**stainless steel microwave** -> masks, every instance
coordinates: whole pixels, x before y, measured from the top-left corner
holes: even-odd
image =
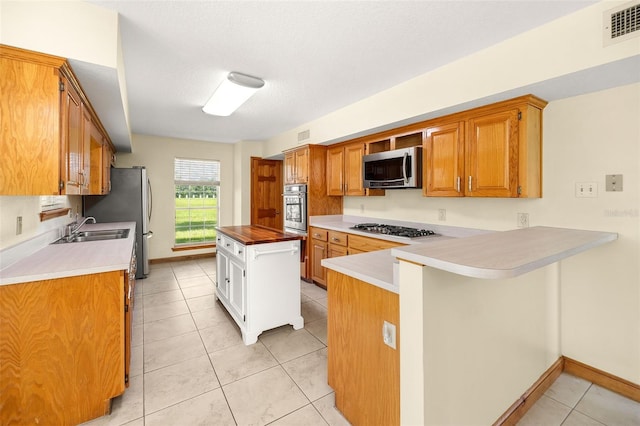
[[[363,156],[363,180],[365,188],[388,189],[422,188],[422,147],[418,146],[376,153]]]

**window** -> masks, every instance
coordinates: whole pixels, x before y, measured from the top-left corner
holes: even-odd
[[[215,242],[219,213],[218,200],[220,175],[219,171],[220,167],[219,161],[195,160],[176,158],[174,164],[175,204],[175,245],[195,245]]]

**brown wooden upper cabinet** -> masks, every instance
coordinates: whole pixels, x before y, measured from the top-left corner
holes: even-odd
[[[284,166],[285,184],[305,184],[309,182],[309,149],[306,147],[290,151],[285,153]]]
[[[529,95],[445,117],[440,122],[432,121],[426,131],[424,163],[424,176],[423,195],[428,196],[535,198],[542,196],[541,170],[542,126],[542,110],[547,102]]]
[[[114,151],[106,133],[66,59],[8,46],[0,45],[0,82],[2,127],[0,131],[0,149],[3,154],[0,158],[0,195],[44,195],[99,194],[92,186],[92,170],[98,171],[93,165],[91,141],[92,127],[98,127],[110,149]],[[103,174],[107,169],[99,168]]]
[[[327,187],[328,195],[333,196],[339,196],[343,195],[354,196],[362,196],[366,194],[363,184],[362,158],[365,151],[365,143],[352,143],[354,144],[342,145],[328,148],[327,153]]]

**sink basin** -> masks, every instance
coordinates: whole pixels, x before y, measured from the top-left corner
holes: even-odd
[[[128,237],[129,229],[114,229],[112,230],[101,230],[81,231],[74,234],[78,237],[89,237],[87,238],[96,237],[100,237],[104,240],[104,237],[111,238],[124,238]]]
[[[112,230],[104,230],[84,231],[78,232],[68,237],[63,237],[55,241],[54,244],[94,241],[98,241],[118,239],[127,238],[129,234],[129,229],[116,229]]]

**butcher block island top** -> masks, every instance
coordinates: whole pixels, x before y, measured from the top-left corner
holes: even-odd
[[[270,243],[297,240],[300,240],[304,238],[302,235],[284,232],[270,228],[254,225],[242,225],[240,226],[227,226],[217,228],[217,231],[238,241],[245,245],[249,245]]]

